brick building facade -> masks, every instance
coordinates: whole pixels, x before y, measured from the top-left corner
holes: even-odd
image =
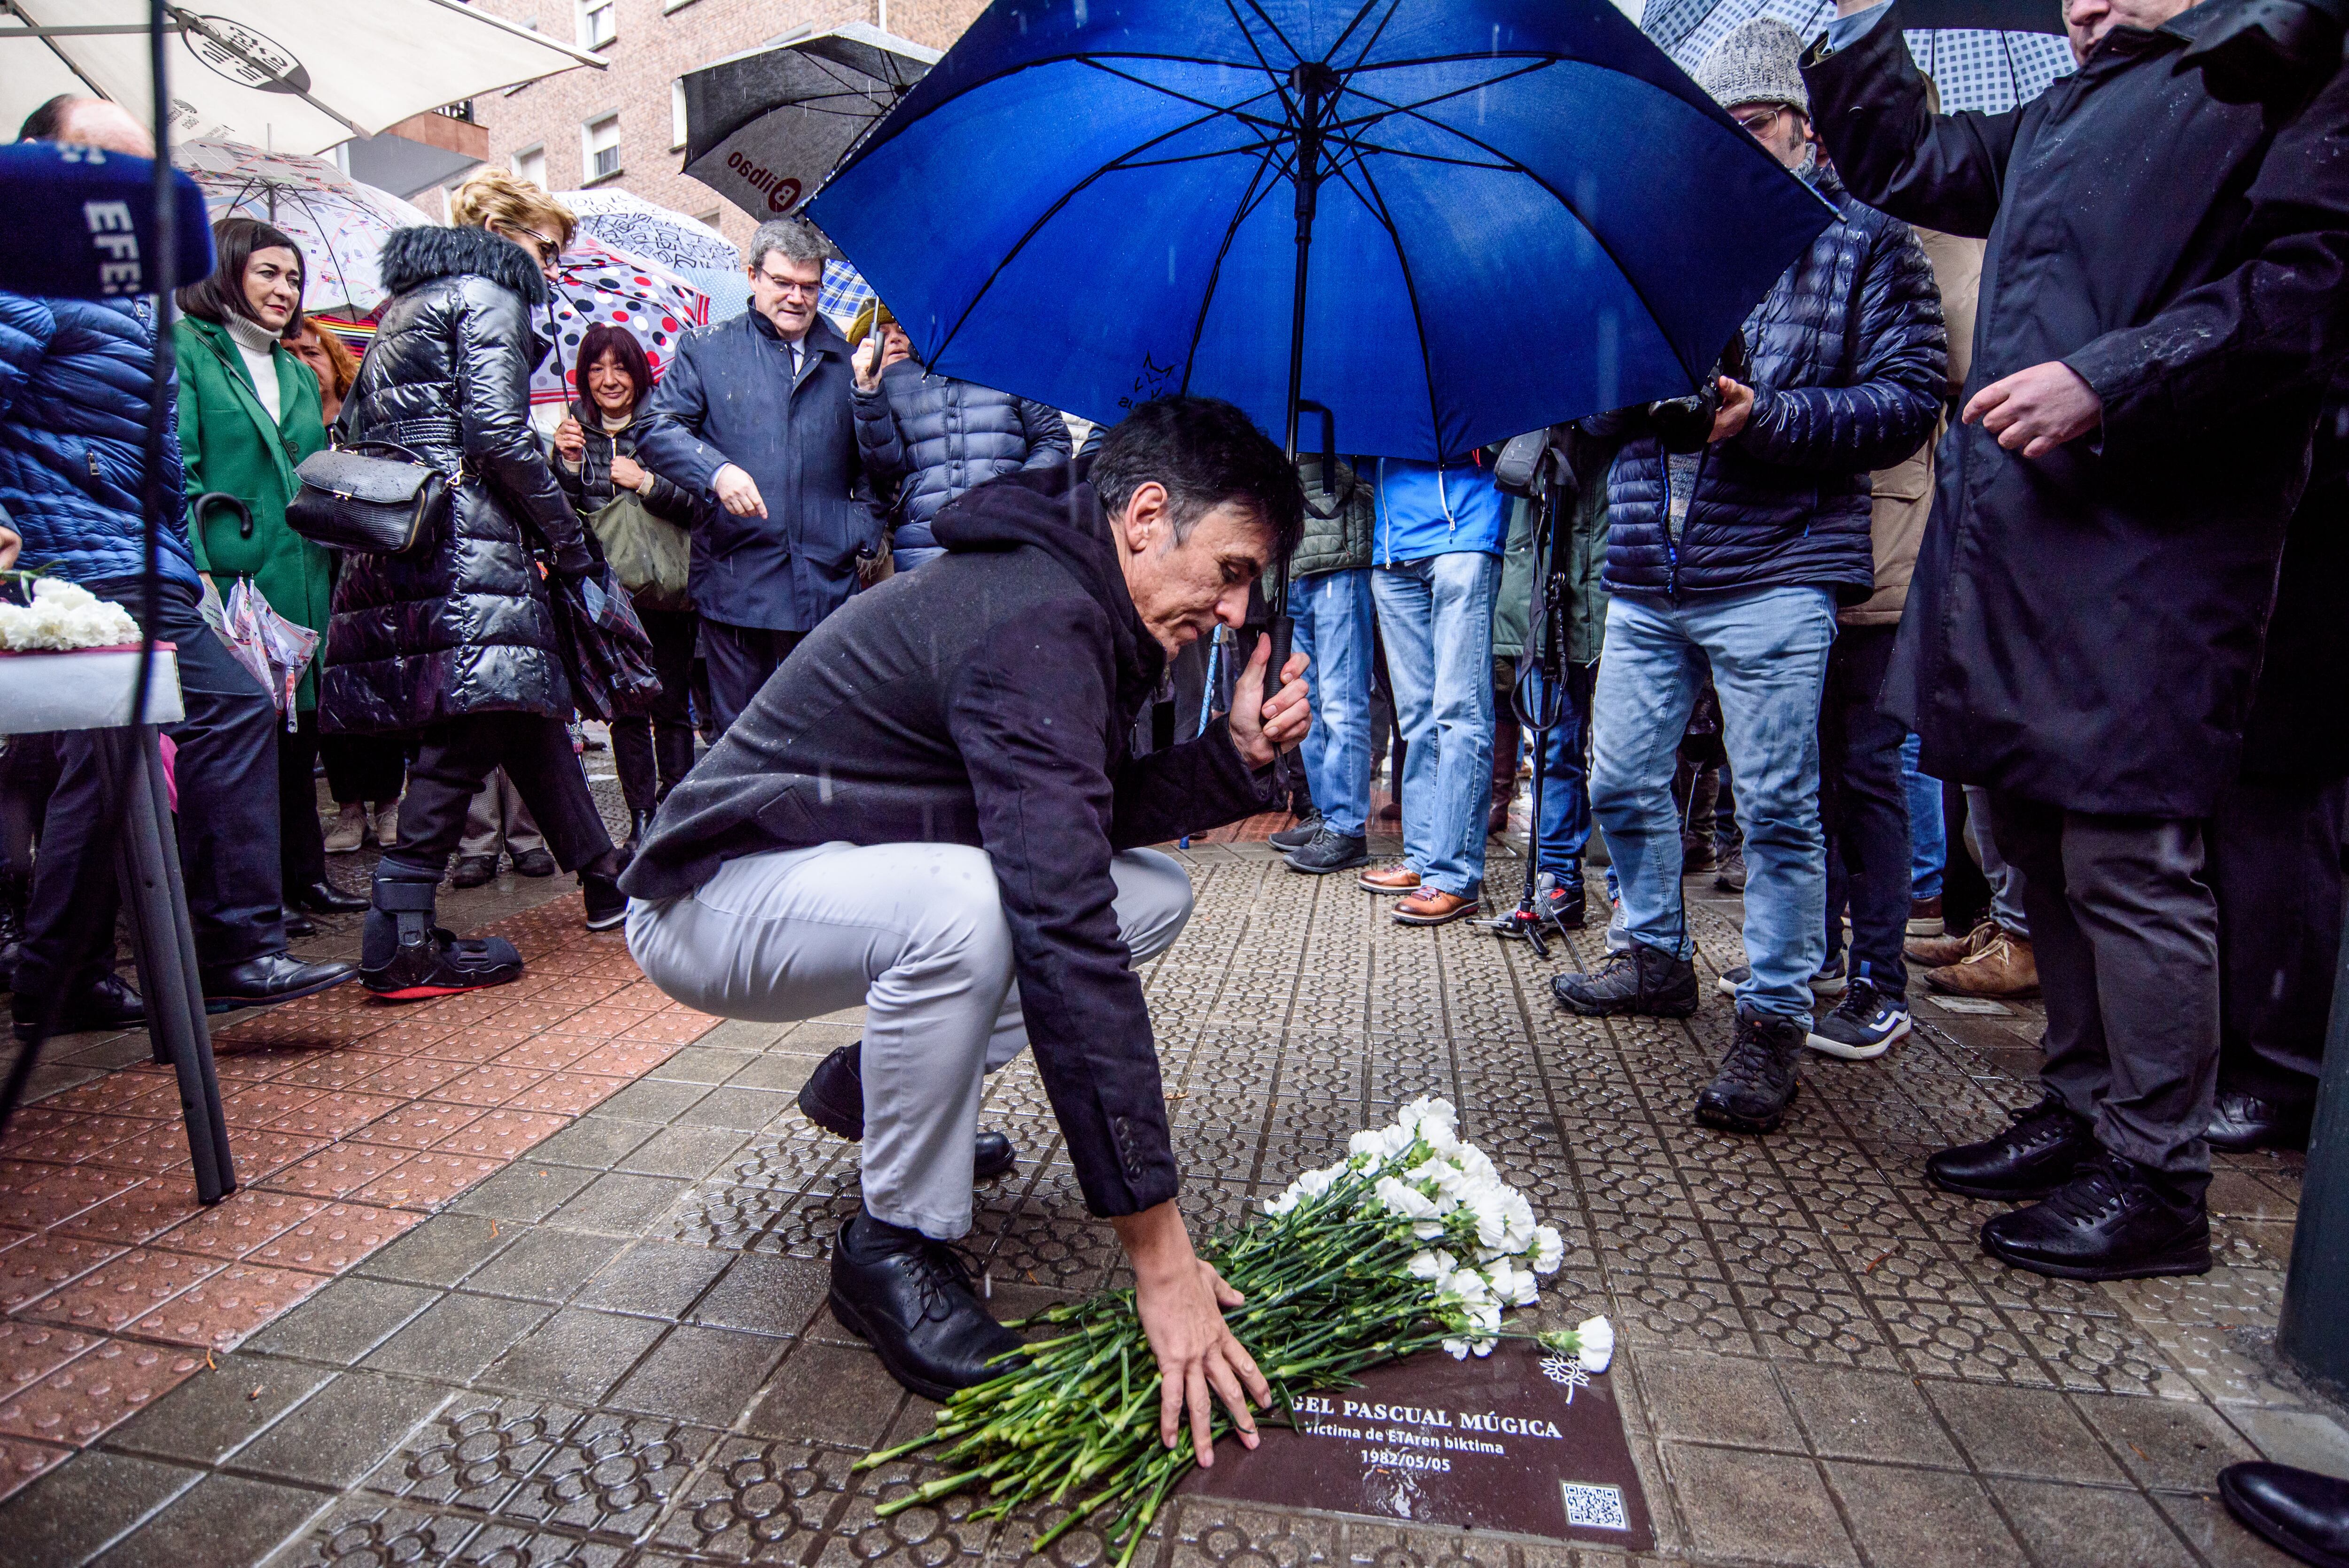
[[[487,129],[489,161],[522,171],[554,191],[615,187],[711,223],[739,246],[746,243],[756,223],[711,188],[681,174],[683,128],[675,83],[684,74],[737,53],[855,21],[873,23],[915,41],[944,50],[984,7],[985,0],[471,0],[485,10],[593,48],[609,63],[602,72],[584,67],[473,100],[474,119]],[[616,168],[597,178],[591,164],[595,147],[616,147]],[[441,213],[443,191],[432,191],[415,199],[428,212]]]

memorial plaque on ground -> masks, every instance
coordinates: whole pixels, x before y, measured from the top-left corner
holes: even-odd
[[[1266,1423],[1261,1446],[1252,1452],[1228,1441],[1218,1446],[1213,1469],[1194,1471],[1181,1490],[1195,1495],[1612,1544],[1638,1552],[1653,1546],[1652,1530],[1609,1378],[1584,1375],[1576,1360],[1516,1339],[1503,1341],[1488,1357],[1460,1360],[1433,1351],[1364,1373],[1359,1387],[1299,1397],[1295,1429]]]

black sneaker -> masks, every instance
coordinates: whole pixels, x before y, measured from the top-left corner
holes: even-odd
[[[1340,835],[1323,824],[1309,841],[1287,856],[1287,865],[1294,872],[1315,875],[1325,874],[1366,864],[1369,859],[1366,837]]]
[[[1714,1081],[1699,1097],[1693,1112],[1699,1123],[1722,1130],[1757,1134],[1771,1132],[1779,1126],[1798,1091],[1797,1060],[1806,1032],[1792,1021],[1755,1017],[1740,1009],[1733,1026],[1732,1041]]]
[[[2052,1277],[2096,1281],[2208,1273],[2211,1266],[2209,1224],[2200,1181],[2177,1181],[2117,1155],[2101,1152],[2080,1165],[2072,1179],[2041,1203],[1995,1215],[1982,1227],[1982,1244],[1989,1253],[2015,1267]]]
[[[986,1382],[1008,1371],[1025,1341],[995,1321],[972,1293],[967,1270],[950,1245],[859,1212],[841,1231],[833,1245],[829,1301],[840,1324],[873,1345],[885,1368],[905,1387],[928,1399],[947,1401],[957,1390]]]
[[[1717,891],[1742,894],[1746,886],[1747,872],[1742,843],[1722,850],[1718,854],[1717,870],[1713,885]]]
[[[1680,1018],[1694,1015],[1700,996],[1693,963],[1635,940],[1628,951],[1611,954],[1595,974],[1563,975],[1553,977],[1552,988],[1557,1000],[1568,1010],[1585,1016],[1631,1015]]]
[[[1317,810],[1305,815],[1292,827],[1269,835],[1268,841],[1282,851],[1292,851],[1303,849],[1312,842],[1322,829],[1323,818]]]
[[[1844,961],[1839,957],[1823,965],[1810,978],[1809,986],[1816,995],[1840,995],[1847,988]],[[1716,977],[1715,989],[1720,995],[1733,997],[1751,975],[1750,965],[1739,965],[1723,972]]]
[[[583,870],[579,874],[585,907],[585,924],[589,931],[605,931],[619,925],[626,920],[629,899],[619,888],[616,878]]]
[[[1904,998],[1888,997],[1865,975],[1852,981],[1840,1004],[1830,1013],[1816,1019],[1805,1042],[1811,1049],[1847,1060],[1870,1060],[1884,1054],[1891,1045],[1910,1032],[1912,1024]]]
[[[2045,1198],[2069,1181],[2082,1164],[2102,1152],[2087,1122],[2075,1115],[2052,1091],[2033,1107],[2012,1114],[2012,1123],[2004,1132],[1987,1140],[1939,1151],[1926,1161],[1927,1180],[1942,1190],[1961,1196],[1993,1201],[2018,1202]]]

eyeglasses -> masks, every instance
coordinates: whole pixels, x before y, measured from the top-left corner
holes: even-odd
[[[1788,111],[1781,108],[1773,107],[1757,114],[1733,116],[1743,129],[1756,138],[1765,137],[1773,130],[1781,115]]]
[[[802,297],[812,299],[819,297],[822,286],[821,279],[814,283],[804,283],[769,272],[763,271],[758,275],[785,297]]]
[[[518,226],[506,227],[509,236],[519,242],[527,242],[535,258],[543,265],[560,255],[561,248],[559,242],[528,228]]]

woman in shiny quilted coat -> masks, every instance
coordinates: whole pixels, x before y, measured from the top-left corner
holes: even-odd
[[[532,331],[529,308],[549,297],[543,274],[571,233],[571,216],[534,186],[489,169],[451,196],[454,228],[398,230],[381,253],[380,273],[393,292],[337,424],[343,443],[391,442],[453,478],[453,505],[433,535],[401,555],[350,554],[336,586],[326,651],[323,723],[330,731],[419,731],[421,742],[399,816],[399,842],[378,864],[360,972],[367,988],[393,999],[415,999],[512,981],[522,974],[519,955],[503,941],[457,941],[433,924],[435,889],[461,835],[468,803],[494,768],[504,767],[564,868],[580,872],[591,930],[617,924],[626,907],[615,881],[620,865],[564,728],[573,706],[543,570],[579,576],[595,567],[583,531],[527,421],[530,376],[550,346]]]

